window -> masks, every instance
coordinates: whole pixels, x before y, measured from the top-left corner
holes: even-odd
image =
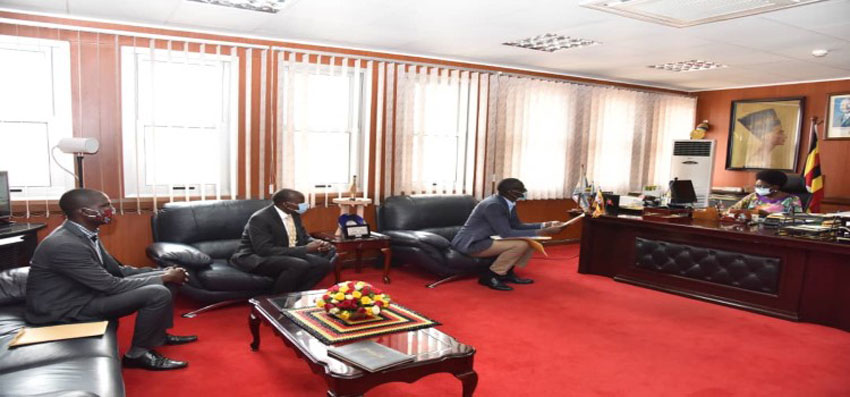
[[[364,105],[369,97],[370,77],[369,69],[332,67],[326,65],[281,63],[282,94],[282,145],[287,146],[291,141],[291,158],[283,157],[283,184],[295,187],[305,193],[344,190],[350,185],[353,176],[365,175],[366,169],[364,160],[368,160],[367,143],[368,110]],[[362,177],[358,181],[358,189],[363,187]]]
[[[477,78],[464,71],[430,68],[421,70],[401,68],[398,77],[398,93],[395,105],[396,126],[394,162],[394,177],[397,192],[406,194],[427,193],[471,193],[472,182],[478,91]]]
[[[236,159],[238,58],[234,56],[215,55],[177,51],[155,50],[152,57],[150,48],[123,47],[122,52],[122,92],[124,187],[125,196],[166,196],[170,195],[217,196],[230,195],[235,186]]]
[[[51,149],[63,138],[72,136],[70,69],[70,54],[68,42],[7,36],[0,36],[0,111],[0,140],[5,148],[0,158],[0,170],[8,170],[13,199],[40,199],[57,198],[65,191],[75,186],[74,177],[64,172],[51,158]],[[65,169],[73,169],[73,159],[68,155],[57,153],[57,159]]]
[[[414,145],[413,174],[420,178],[419,183],[424,186],[453,186],[464,179],[465,160],[467,152],[466,147],[466,124],[460,125],[461,114],[466,112],[466,98],[469,94],[468,85],[460,85],[456,80],[452,83],[436,81],[417,82],[414,101],[419,104],[413,116],[417,119],[414,123]]]

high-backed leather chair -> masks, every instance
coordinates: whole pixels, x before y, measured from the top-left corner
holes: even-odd
[[[392,261],[396,264],[411,264],[422,268],[441,278],[427,287],[432,288],[442,283],[467,275],[478,274],[489,266],[493,259],[475,258],[463,254],[452,248],[450,242],[465,222],[477,203],[474,197],[457,195],[416,195],[412,196],[389,196],[376,211],[378,227],[378,231],[391,237]]]
[[[801,201],[803,211],[807,210],[811,201],[812,195],[806,188],[805,184],[805,180],[800,174],[786,174],[787,180],[781,190],[784,192],[797,196]]]
[[[243,229],[252,214],[271,203],[265,200],[229,200],[225,201],[201,201],[168,203],[152,217],[151,222],[154,243],[147,248],[146,253],[159,266],[179,265],[189,271],[189,281],[180,287],[180,293],[202,303],[210,305],[183,316],[191,317],[200,312],[270,292],[274,282],[271,278],[250,274],[231,265],[228,260],[238,247]]]

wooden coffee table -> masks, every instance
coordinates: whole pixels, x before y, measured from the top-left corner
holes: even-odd
[[[328,386],[327,395],[331,397],[344,397],[361,396],[373,387],[384,383],[401,381],[411,383],[427,375],[444,372],[451,373],[462,382],[463,396],[472,396],[477,384],[478,377],[473,368],[475,349],[434,328],[391,334],[369,339],[400,351],[415,356],[415,360],[381,371],[372,373],[327,356],[327,346],[304,330],[287,317],[280,314],[280,310],[270,299],[274,299],[285,308],[314,307],[316,299],[323,294],[324,289],[276,296],[251,298],[252,309],[249,319],[249,325],[253,338],[251,349],[255,351],[259,349],[260,341],[259,327],[261,323],[271,327],[284,343],[309,365],[313,372],[322,376]]]

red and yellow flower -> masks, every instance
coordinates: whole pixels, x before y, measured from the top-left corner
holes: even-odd
[[[316,306],[323,309],[328,313],[336,316],[344,320],[352,318],[360,318],[377,316],[385,308],[390,304],[391,298],[381,290],[368,283],[361,281],[345,281],[337,284],[327,289],[325,293],[316,302]]]

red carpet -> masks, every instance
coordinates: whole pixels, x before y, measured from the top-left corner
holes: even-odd
[[[619,283],[607,278],[576,274],[578,246],[549,247],[550,258],[537,257],[518,274],[536,279],[536,283],[507,293],[489,290],[468,279],[427,289],[423,286],[432,279],[410,267],[392,270],[393,284],[382,286],[379,270],[369,268],[359,275],[348,269],[343,272],[343,278],[365,280],[385,288],[396,301],[445,324],[439,329],[477,348],[475,368],[480,376],[476,396],[628,395],[633,396],[803,396],[850,395],[850,333],[817,325],[795,323]],[[200,335],[199,343],[161,348],[170,358],[189,360],[189,369],[159,373],[133,369],[123,371],[128,396],[325,396],[325,383],[275,337],[268,327],[263,326],[260,352],[250,351],[247,304],[201,314],[195,319],[177,318],[174,333]],[[449,374],[436,374],[412,384],[385,384],[370,391],[367,396],[461,396],[461,383]],[[127,348],[133,328],[129,318],[119,328],[122,352]],[[191,302],[179,301],[178,312],[194,307]],[[320,285],[327,286],[332,281],[330,277]]]

